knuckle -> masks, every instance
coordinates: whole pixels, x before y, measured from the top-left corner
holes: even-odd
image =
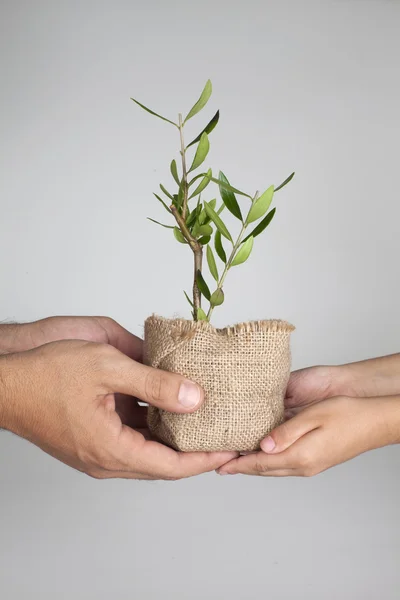
[[[162,400],[163,393],[163,389],[165,384],[165,376],[160,372],[155,371],[151,371],[146,374],[145,380],[145,391],[146,397],[150,402],[158,402]]]
[[[108,341],[108,331],[114,329],[119,326],[117,322],[112,318],[108,316],[97,316],[95,318],[97,322],[102,329],[104,333],[105,340]]]
[[[254,471],[260,475],[263,475],[267,473],[268,469],[267,466],[264,461],[264,457],[256,455],[254,459]]]
[[[272,435],[276,444],[276,445],[283,446],[289,438],[289,434],[291,425],[287,422],[284,422],[274,431]]]

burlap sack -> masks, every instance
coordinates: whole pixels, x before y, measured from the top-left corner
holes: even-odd
[[[202,386],[205,391],[205,403],[197,412],[190,414],[173,414],[154,407],[149,407],[148,422],[150,431],[158,438],[177,450],[186,451],[209,451],[226,450],[247,451],[258,450],[260,442],[271,430],[282,422],[284,411],[283,401],[290,371],[290,335],[294,327],[283,321],[261,321],[245,323],[223,329],[217,329],[207,322],[197,322],[180,319],[167,320],[153,315],[145,321],[144,362],[150,366],[178,373]]]

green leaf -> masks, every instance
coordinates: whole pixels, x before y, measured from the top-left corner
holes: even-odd
[[[194,170],[200,166],[204,161],[208,154],[210,145],[207,134],[203,133],[200,140],[198,145],[196,151],[192,164],[188,172],[190,172]]]
[[[252,199],[252,197],[251,196],[224,182],[219,179],[211,177],[211,181],[212,181],[227,190],[232,192],[246,197]]]
[[[192,300],[191,300],[185,290],[184,293],[184,294],[191,307],[193,308],[194,305],[193,304]]]
[[[243,243],[252,236],[254,238],[264,231],[272,220],[275,214],[276,210],[275,206],[264,218],[254,229],[243,241],[242,243]]]
[[[257,220],[265,214],[269,208],[273,198],[274,192],[274,186],[272,185],[254,202],[249,212],[246,221],[247,225],[248,224]]]
[[[173,197],[166,189],[162,184],[160,184],[160,188],[166,196],[172,200],[174,199]]]
[[[202,180],[195,190],[190,196],[189,199],[190,199],[201,193],[207,186],[210,182],[211,180],[212,172],[211,168],[210,168],[207,173]]]
[[[201,136],[204,132],[208,134],[210,134],[216,126],[219,120],[219,109],[214,116],[199,135],[189,144],[188,144],[187,148],[195,144],[200,140]]]
[[[211,236],[204,236],[200,238],[199,237],[198,242],[203,246],[207,245],[210,241],[211,240]]]
[[[133,101],[143,109],[149,113],[165,121],[170,123],[176,127],[178,127],[178,125],[172,121],[162,116],[150,109],[144,105],[140,103],[140,102],[133,98],[130,99]]]
[[[210,301],[211,306],[213,307],[221,305],[224,301],[224,294],[223,290],[218,288],[211,296]]]
[[[246,241],[242,243],[233,260],[230,266],[235,266],[244,263],[249,257],[253,247],[254,239],[251,235]]]
[[[207,260],[210,272],[214,279],[218,282],[219,277],[215,259],[214,256],[211,246],[210,247],[208,244],[206,254],[207,252]]]
[[[207,321],[207,316],[203,309],[200,306],[197,310],[197,320],[202,321],[202,320]]]
[[[186,244],[187,242],[179,228],[175,226],[173,229],[174,231],[174,235],[178,242],[183,243],[181,244]]]
[[[214,241],[215,251],[216,249],[217,254],[221,260],[222,262],[226,263],[227,261],[226,253],[225,252],[222,244],[221,233],[217,230],[215,234]]]
[[[286,178],[284,182],[282,182],[276,189],[275,187],[275,192],[280,190],[281,189],[288,183],[292,180],[295,174],[295,172],[293,172],[290,176]]]
[[[165,228],[171,229],[175,229],[173,228],[175,227],[167,225],[157,221],[151,218],[147,217],[148,220],[161,226]]]
[[[188,113],[184,121],[185,123],[191,118],[195,115],[205,106],[209,99],[211,95],[212,91],[212,85],[210,80],[207,80],[204,88],[198,100]]]
[[[177,169],[177,165],[175,159],[171,161],[170,169],[171,173],[176,183],[180,186],[180,181]]]
[[[218,215],[221,214],[225,207],[225,205],[223,202],[217,212]]]
[[[220,191],[220,194],[224,204],[233,215],[237,218],[243,221],[243,219],[239,205],[233,192],[220,185],[219,187]],[[219,180],[229,185],[229,182],[224,174],[220,170],[219,176]]]
[[[193,226],[198,219],[199,216],[202,210],[202,206],[200,203],[190,214],[186,221],[186,223],[189,228]]]
[[[164,201],[161,197],[154,193],[153,193],[156,198],[164,207],[170,214],[171,212],[171,211],[167,204]]]
[[[198,229],[198,234],[196,235],[205,236],[211,236],[213,232],[213,231],[212,227],[208,224],[203,224],[205,225],[200,225],[200,227]]]
[[[203,236],[211,236],[213,232],[213,230],[211,226],[207,224],[202,225],[197,221],[193,227],[192,230],[192,234],[195,238]]]
[[[207,284],[204,279],[200,270],[198,270],[196,276],[196,282],[198,287],[200,291],[207,300],[210,300],[211,294]]]
[[[204,209],[203,209],[199,217],[199,223],[202,224],[206,224],[210,222],[210,220],[206,213]],[[208,203],[210,207],[214,209],[212,210],[215,210],[216,203],[216,199],[213,199]]]
[[[227,228],[220,217],[219,216],[207,202],[204,202],[204,205],[207,216],[213,221],[217,228],[221,233],[222,235],[232,242],[232,239],[230,234]]]
[[[188,183],[188,187],[190,188],[197,180],[202,178],[206,176],[208,174],[203,172],[197,175]]]

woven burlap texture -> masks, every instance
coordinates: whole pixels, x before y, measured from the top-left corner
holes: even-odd
[[[271,430],[282,422],[284,413],[284,396],[290,372],[290,334],[295,328],[290,324],[280,320],[248,322],[218,330],[206,321],[195,322],[182,319],[167,319],[152,315],[145,321],[144,354],[144,364],[167,371],[178,373],[202,386],[205,392],[205,402],[199,410],[190,414],[170,413],[154,407],[149,407],[148,416],[149,429],[153,435],[170,446],[181,451],[217,451],[222,450],[251,451],[259,449],[260,442]]]

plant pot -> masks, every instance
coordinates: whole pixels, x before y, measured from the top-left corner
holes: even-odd
[[[252,451],[257,450],[262,439],[284,420],[284,396],[290,373],[290,334],[295,328],[287,322],[276,320],[249,322],[218,330],[206,321],[195,322],[182,319],[167,319],[153,315],[145,321],[144,361],[147,365],[180,374],[202,386],[205,392],[205,402],[199,410],[190,414],[175,414],[149,406],[148,423],[151,433],[166,444],[180,451],[217,451],[221,450]]]

